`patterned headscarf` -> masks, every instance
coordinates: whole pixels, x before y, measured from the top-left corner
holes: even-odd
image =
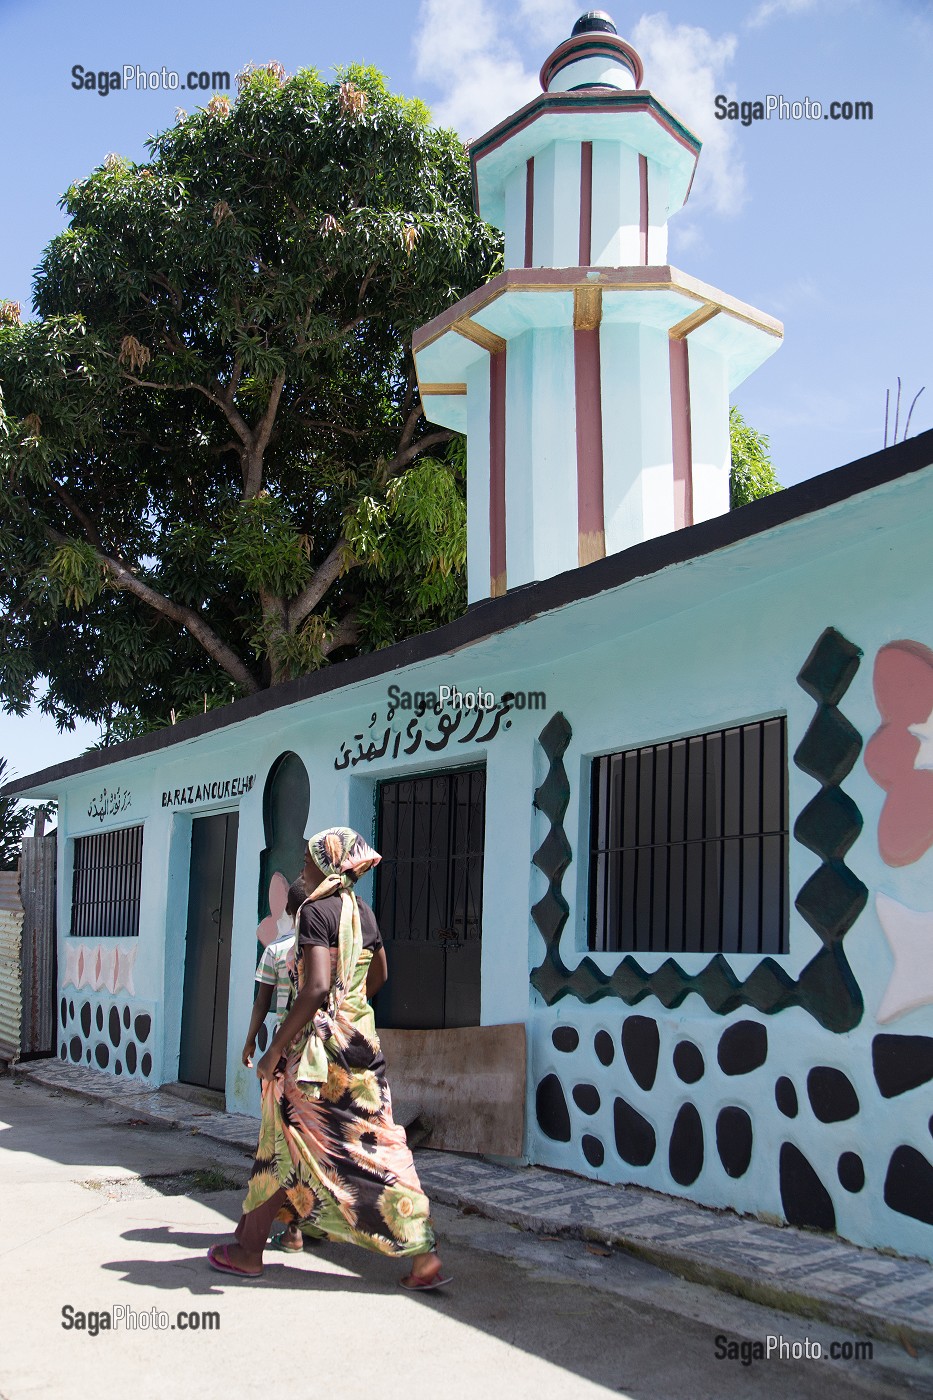
[[[333,1034],[334,1022],[341,1001],[350,985],[362,947],[362,932],[355,887],[357,879],[381,861],[381,856],[357,833],[350,828],[332,827],[316,834],[308,841],[308,852],[325,877],[308,898],[313,902],[340,890],[341,902],[336,968],[327,1003],[314,1017],[312,1034],[307,1037],[296,1078],[316,1097],[327,1078],[327,1060],[323,1044]]]

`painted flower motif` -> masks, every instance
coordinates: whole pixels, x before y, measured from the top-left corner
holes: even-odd
[[[874,692],[882,723],[865,748],[865,767],[873,779],[887,793],[878,825],[878,845],[883,860],[890,866],[905,866],[919,860],[933,844],[933,650],[914,640],[899,640],[881,647],[876,657],[874,672]]]
[[[427,1241],[430,1232],[428,1199],[423,1195],[397,1186],[390,1186],[383,1191],[377,1202],[379,1212],[385,1222],[391,1236],[401,1242],[411,1244]]]

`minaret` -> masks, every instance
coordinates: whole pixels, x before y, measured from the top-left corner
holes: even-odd
[[[505,271],[415,333],[413,350],[426,417],[468,435],[468,596],[471,603],[590,562],[641,541],[712,517],[729,510],[729,393],[780,345],[781,323],[667,265],[667,219],[688,197],[701,142],[642,85],[642,61],[603,12],[588,12],[541,67],[542,94],[471,145],[475,204],[482,217],[505,232]]]

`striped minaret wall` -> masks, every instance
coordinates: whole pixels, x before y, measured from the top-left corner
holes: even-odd
[[[671,530],[689,527],[729,509],[729,394],[780,343],[780,323],[667,265],[667,220],[687,198],[699,150],[697,138],[642,85],[641,61],[602,15],[589,15],[542,66],[542,95],[474,143],[471,153],[478,212],[505,232],[505,272],[420,330],[413,341],[425,415],[468,434],[468,590],[471,603],[582,565]]]

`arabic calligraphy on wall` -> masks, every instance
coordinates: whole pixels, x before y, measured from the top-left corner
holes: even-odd
[[[109,816],[116,816],[131,807],[131,791],[118,788],[112,790],[105,788],[99,793],[93,796],[88,804],[87,811],[88,817],[102,822]]]
[[[494,708],[442,710],[437,718],[436,730],[428,729],[429,720],[438,712],[429,708],[405,721],[394,722],[395,707],[391,706],[381,722],[379,712],[374,712],[365,731],[353,735],[351,740],[342,742],[333,767],[338,771],[387,756],[393,759],[413,755],[421,749],[431,753],[442,751],[453,741],[458,745],[488,743],[502,730],[508,730],[513,722],[508,717],[514,707],[515,693],[505,692]]]

